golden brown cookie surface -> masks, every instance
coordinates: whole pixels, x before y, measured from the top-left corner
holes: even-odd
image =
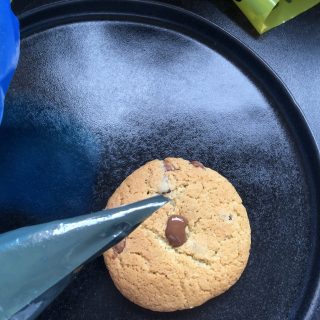
[[[251,238],[250,227],[246,211],[238,194],[232,185],[221,175],[197,162],[191,162],[176,158],[168,158],[163,161],[154,159],[138,169],[125,179],[109,200],[107,207],[110,208],[136,201],[161,193],[173,200],[156,212],[131,234],[120,246],[122,250],[110,249],[103,255],[114,283],[123,295],[133,302],[145,308],[157,311],[171,311],[191,308],[202,304],[208,300],[224,292],[238,280],[246,265],[249,255]],[[170,218],[178,223],[186,222],[185,233],[187,239],[183,238],[182,226],[174,226],[170,233],[175,233],[176,227],[180,233],[176,245],[168,237],[168,222]],[[182,216],[182,221],[176,220]]]

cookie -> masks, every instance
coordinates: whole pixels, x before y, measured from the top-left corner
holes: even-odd
[[[240,277],[248,261],[251,239],[250,227],[246,210],[238,193],[228,180],[215,171],[205,167],[198,161],[192,162],[177,158],[168,158],[164,160],[153,160],[138,169],[125,179],[109,200],[107,207],[111,208],[147,198],[161,193],[172,200],[151,216],[123,241],[103,254],[105,261],[115,285],[124,296],[139,306],[152,310],[166,312],[196,307],[228,290]]]

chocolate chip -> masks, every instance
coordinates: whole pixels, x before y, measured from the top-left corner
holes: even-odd
[[[125,238],[122,240],[117,244],[113,247],[113,250],[117,253],[119,254],[122,253],[126,245],[126,240]]]
[[[203,169],[205,169],[205,167],[201,162],[197,161],[190,161],[191,164],[195,167],[199,167]]]
[[[165,232],[166,237],[169,243],[172,247],[178,247],[182,245],[186,242],[187,239],[185,229],[188,223],[187,219],[182,216],[178,215],[173,215],[168,218],[167,225]]]
[[[164,165],[165,171],[174,171],[175,169],[175,167],[167,160],[165,160],[163,161]]]

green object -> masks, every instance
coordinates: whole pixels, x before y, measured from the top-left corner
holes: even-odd
[[[0,320],[10,320],[34,319],[62,290],[82,265],[114,245],[125,237],[154,212],[168,202],[167,198],[160,195],[124,206],[73,218],[22,228],[9,232],[0,235],[0,263],[1,267],[0,278]]]
[[[239,1],[233,0],[236,4],[241,10],[259,33],[261,34],[293,18],[303,12],[316,5],[320,3],[320,0],[243,0]]]

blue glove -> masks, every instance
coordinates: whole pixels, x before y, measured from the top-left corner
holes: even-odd
[[[19,24],[18,20],[11,10],[10,0],[0,0],[0,121],[1,123],[3,112],[5,94],[8,88],[14,72],[16,68],[19,56],[20,35],[19,32]]]

